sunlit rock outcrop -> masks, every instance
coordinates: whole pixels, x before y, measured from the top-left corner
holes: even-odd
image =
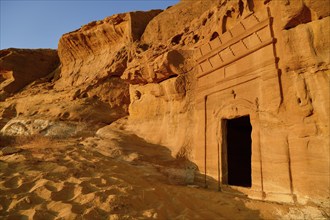
[[[114,15],[103,20],[92,22],[75,31],[63,35],[59,42],[60,73],[56,74],[51,85],[46,84],[23,91],[21,95],[2,103],[2,125],[18,116],[24,117],[50,117],[55,120],[109,124],[111,127],[101,129],[103,136],[114,127],[122,131],[132,132],[152,144],[166,146],[174,157],[188,159],[197,164],[199,172],[205,176],[205,184],[212,189],[235,189],[257,199],[304,204],[312,202],[322,206],[329,206],[329,99],[329,43],[329,6],[326,1],[308,0],[218,0],[182,1],[164,11],[136,12]],[[11,75],[6,69],[3,76]]]

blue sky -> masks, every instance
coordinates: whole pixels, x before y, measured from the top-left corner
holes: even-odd
[[[36,0],[32,1],[28,0],[0,0],[0,50],[11,47],[20,48],[57,48],[58,41],[63,34],[77,29],[83,25],[95,20],[100,20],[111,15],[123,12],[156,9],[166,9],[168,6],[176,4],[179,0],[93,0]]]

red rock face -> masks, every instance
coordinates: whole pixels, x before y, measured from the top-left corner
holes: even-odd
[[[120,76],[126,68],[129,52],[130,43],[131,44],[139,39],[149,21],[162,11],[156,10],[148,12],[134,12],[116,15],[108,17],[101,21],[92,22],[75,31],[69,33],[62,36],[59,42],[59,55],[62,65],[61,74],[61,78],[56,85],[59,88],[68,86],[77,86],[90,83],[95,80],[110,76]]]
[[[129,110],[131,123],[128,127],[151,142],[160,143],[169,147],[174,155],[184,153],[198,164],[200,169],[217,179],[222,179],[222,183],[227,183],[226,175],[227,164],[221,160],[225,161],[226,155],[223,135],[227,131],[223,121],[249,115],[252,126],[252,171],[252,189],[249,196],[269,200],[305,203],[309,200],[325,204],[329,193],[329,170],[325,168],[329,162],[329,82],[329,27],[329,5],[323,3],[322,8],[320,1],[242,1],[220,2],[197,1],[190,7],[191,1],[183,1],[154,18],[147,27],[141,39],[141,43],[151,45],[148,50],[137,53],[121,77],[131,82],[130,91],[131,101]],[[184,79],[184,95],[172,89],[176,83],[176,75]],[[174,59],[170,59],[167,53],[174,53],[178,56]],[[173,20],[173,13],[179,18]],[[219,169],[219,162],[223,167]],[[137,85],[143,83],[147,85]]]
[[[19,49],[9,48],[11,49],[1,50],[0,53],[0,92],[4,97],[10,94],[20,91],[23,87],[36,80],[46,76],[53,72],[59,65],[59,59],[56,50],[44,49],[38,49],[34,50],[26,49]]]

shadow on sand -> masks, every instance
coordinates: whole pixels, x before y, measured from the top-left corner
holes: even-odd
[[[138,158],[129,162],[134,165],[150,164],[156,168],[165,178],[157,178],[169,186],[170,193],[175,199],[176,191],[175,187],[179,187],[185,193],[177,193],[189,200],[186,204],[187,210],[192,209],[190,204],[194,203],[194,209],[200,209],[202,214],[199,218],[195,218],[194,215],[186,215],[189,217],[184,219],[251,219],[261,219],[260,212],[256,210],[249,209],[246,205],[247,202],[251,201],[246,195],[241,192],[231,188],[226,189],[224,192],[218,190],[218,181],[210,176],[206,176],[206,181],[207,185],[205,188],[205,175],[199,172],[197,165],[188,159],[180,158],[175,158],[171,155],[171,151],[166,147],[161,145],[149,143],[144,139],[132,133],[118,129],[111,128],[105,136],[99,135],[103,138],[109,138],[117,144],[121,149],[124,155],[129,157],[132,154],[138,154]],[[208,210],[215,215],[207,215]],[[177,198],[184,201],[186,199]],[[217,210],[215,214],[213,210]]]

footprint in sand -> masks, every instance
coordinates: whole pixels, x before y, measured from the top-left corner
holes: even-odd
[[[44,187],[48,190],[52,192],[57,192],[61,190],[61,188],[62,190],[64,186],[64,182],[53,182],[55,181],[48,180],[47,183],[45,183]]]
[[[9,189],[16,189],[22,185],[23,183],[23,178],[19,176],[15,176],[11,178],[3,183],[4,186]]]
[[[56,212],[48,210],[36,210],[34,216],[33,214],[33,219],[40,220],[47,220],[56,219],[56,218],[58,214],[58,212]]]
[[[52,201],[46,205],[45,209],[46,209],[49,211],[57,213],[57,218],[55,219],[76,219],[77,215],[71,211],[73,206],[72,205],[72,204],[65,203],[60,201]]]
[[[99,188],[92,185],[91,185],[90,181],[84,181],[80,183],[80,185],[82,188],[82,194],[86,194],[99,191],[100,190]]]
[[[72,203],[72,206],[71,211],[74,213],[79,214],[77,215],[82,215],[84,213],[87,208],[87,207],[88,206],[77,203]]]
[[[22,182],[22,183],[19,187],[10,189],[9,191],[11,192],[9,193],[18,194],[28,193],[32,187],[33,187],[35,183],[32,181],[28,182]]]
[[[46,188],[45,187],[41,187],[37,189],[33,192],[41,198],[43,198],[45,200],[49,200],[51,198],[51,194],[52,192]]]
[[[55,182],[44,179],[37,180],[35,186],[29,191],[34,193],[37,195],[47,201],[50,200],[52,192],[57,192],[61,190],[63,188],[64,184],[65,183],[55,183]]]
[[[13,199],[8,207],[8,211],[17,210],[27,210],[32,208],[40,204],[42,204],[46,201],[40,197],[39,196],[34,194],[30,194],[19,199]]]
[[[83,187],[78,186],[75,184],[66,184],[60,191],[56,192],[52,192],[51,195],[52,200],[57,201],[68,201],[72,200],[81,194],[82,188]]]

